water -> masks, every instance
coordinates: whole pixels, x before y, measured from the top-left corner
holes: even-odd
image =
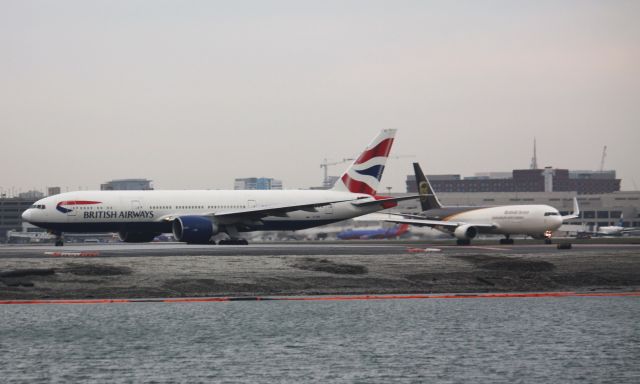
[[[640,300],[636,298],[573,298],[350,301],[322,302],[251,302],[163,304],[156,303],[94,305],[0,305],[0,382],[163,382],[296,383],[300,382],[373,383],[472,383],[640,383]]]

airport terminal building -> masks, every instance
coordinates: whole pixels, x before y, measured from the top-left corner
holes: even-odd
[[[479,192],[551,192],[555,191],[574,192],[580,195],[585,194],[602,194],[620,191],[621,179],[616,178],[616,171],[570,171],[566,169],[555,169],[550,167],[543,169],[517,169],[510,172],[497,172],[479,173],[474,176],[462,178],[459,174],[447,175],[427,175],[434,190],[439,193],[446,192],[474,193]],[[407,192],[412,193],[418,192],[415,180],[415,175],[408,175],[406,180]]]

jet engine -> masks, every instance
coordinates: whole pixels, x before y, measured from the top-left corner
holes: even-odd
[[[201,216],[182,216],[174,219],[172,226],[172,231],[174,236],[177,241],[185,242],[191,244],[209,244],[211,237],[219,232],[219,228],[215,222],[208,218]]]
[[[159,233],[148,232],[128,231],[123,230],[118,233],[120,240],[124,242],[131,243],[140,243],[151,242],[155,237],[159,235]]]
[[[466,224],[468,225],[462,225],[457,227],[454,232],[454,235],[457,239],[462,240],[470,240],[476,237],[478,233],[478,231],[476,227]]]

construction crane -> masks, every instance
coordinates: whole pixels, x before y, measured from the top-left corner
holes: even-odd
[[[320,165],[321,168],[324,168],[324,172],[323,187],[327,188],[331,188],[331,181],[328,176],[328,167],[348,162],[355,160],[352,158],[344,158],[341,160],[330,162],[325,158]],[[414,155],[398,155],[394,156],[389,156],[388,159],[412,158],[417,157]]]
[[[606,156],[607,147],[606,144],[603,148],[602,154],[599,171],[602,172],[604,171],[605,158]]]
[[[321,168],[324,168],[324,172],[323,187],[327,188],[331,188],[330,181],[328,178],[328,167],[331,166],[340,164],[355,160],[352,158],[343,158],[342,160],[338,161],[330,162],[325,158],[323,162],[320,165]]]

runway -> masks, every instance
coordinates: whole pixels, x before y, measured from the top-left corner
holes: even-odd
[[[247,245],[190,245],[182,243],[168,243],[164,242],[135,244],[121,243],[83,244],[71,243],[61,247],[56,247],[51,244],[31,245],[0,245],[0,258],[39,258],[62,257],[146,257],[191,256],[271,256],[304,255],[327,256],[372,255],[399,254],[408,252],[421,253],[430,253],[441,252],[445,254],[526,254],[579,252],[596,250],[607,252],[626,250],[640,250],[640,243],[574,243],[571,250],[558,250],[556,244],[548,244],[531,243],[508,245],[499,245],[485,242],[475,245],[459,246],[446,242],[379,242],[354,242],[298,243],[259,243]]]

